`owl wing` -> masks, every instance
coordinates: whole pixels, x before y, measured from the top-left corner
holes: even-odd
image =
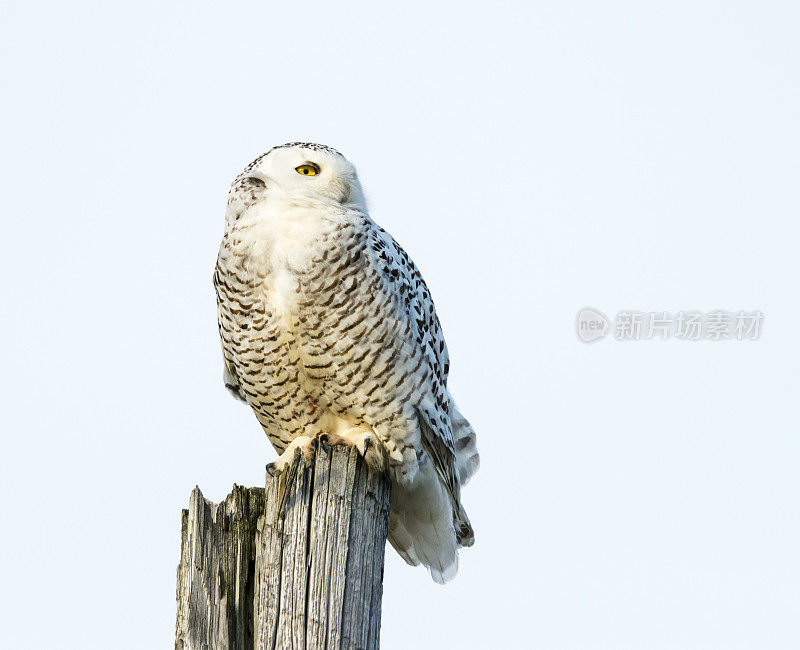
[[[239,380],[235,373],[231,368],[223,354],[223,380],[226,388],[234,398],[247,404],[246,398],[242,392]]]
[[[433,462],[440,479],[447,489],[456,511],[460,510],[460,488],[456,463],[456,453],[453,431],[450,417],[451,407],[447,384],[449,369],[449,355],[441,327],[430,292],[419,270],[403,248],[381,227],[370,221],[372,261],[381,276],[388,293],[393,297],[395,313],[407,322],[410,339],[407,343],[422,352],[424,367],[418,371],[428,377],[421,387],[416,408],[420,424],[422,446]]]
[[[246,398],[242,391],[240,382],[234,368],[231,367],[223,352],[223,381],[226,388],[235,399],[247,403]],[[220,311],[220,301],[225,300],[221,292],[221,281],[218,262],[213,278],[213,283],[217,298],[217,313],[218,325],[219,326],[221,338],[223,334],[223,320]]]

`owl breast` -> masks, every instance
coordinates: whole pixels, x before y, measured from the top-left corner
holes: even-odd
[[[304,224],[302,216],[289,224],[267,220],[238,224],[223,239],[215,275],[218,297],[218,317],[225,361],[239,382],[240,389],[275,446],[281,451],[291,439],[316,427],[333,429],[362,420],[367,411],[358,402],[358,392],[351,389],[361,368],[351,362],[364,361],[372,350],[367,330],[379,335],[373,323],[379,316],[365,314],[363,301],[354,300],[356,287],[368,288],[369,275],[364,256],[365,246],[357,228],[351,224],[320,219]]]

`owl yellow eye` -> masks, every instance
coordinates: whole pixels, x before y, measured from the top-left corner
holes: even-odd
[[[318,166],[312,163],[296,166],[296,171],[300,174],[308,176],[313,176],[318,174],[320,170]]]

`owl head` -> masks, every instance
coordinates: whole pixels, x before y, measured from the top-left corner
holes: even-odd
[[[231,191],[232,197],[248,203],[262,198],[267,199],[275,198],[297,204],[308,204],[331,203],[362,210],[366,210],[363,192],[354,166],[336,150],[320,144],[294,142],[274,147],[248,165],[234,182]]]

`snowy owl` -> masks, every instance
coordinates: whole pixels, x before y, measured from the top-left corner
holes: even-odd
[[[355,446],[373,470],[386,472],[392,483],[389,541],[407,563],[427,566],[435,582],[444,583],[457,573],[457,548],[473,545],[474,534],[460,497],[461,488],[479,467],[475,431],[457,409],[447,387],[449,367],[448,353],[431,295],[415,264],[397,242],[368,216],[364,196],[354,166],[336,150],[318,144],[292,143],[275,147],[249,164],[233,183],[228,196],[225,230],[214,275],[224,362],[224,382],[233,395],[249,404],[280,457],[267,467],[271,474],[281,473],[292,460],[297,448],[310,463],[318,440]]]

